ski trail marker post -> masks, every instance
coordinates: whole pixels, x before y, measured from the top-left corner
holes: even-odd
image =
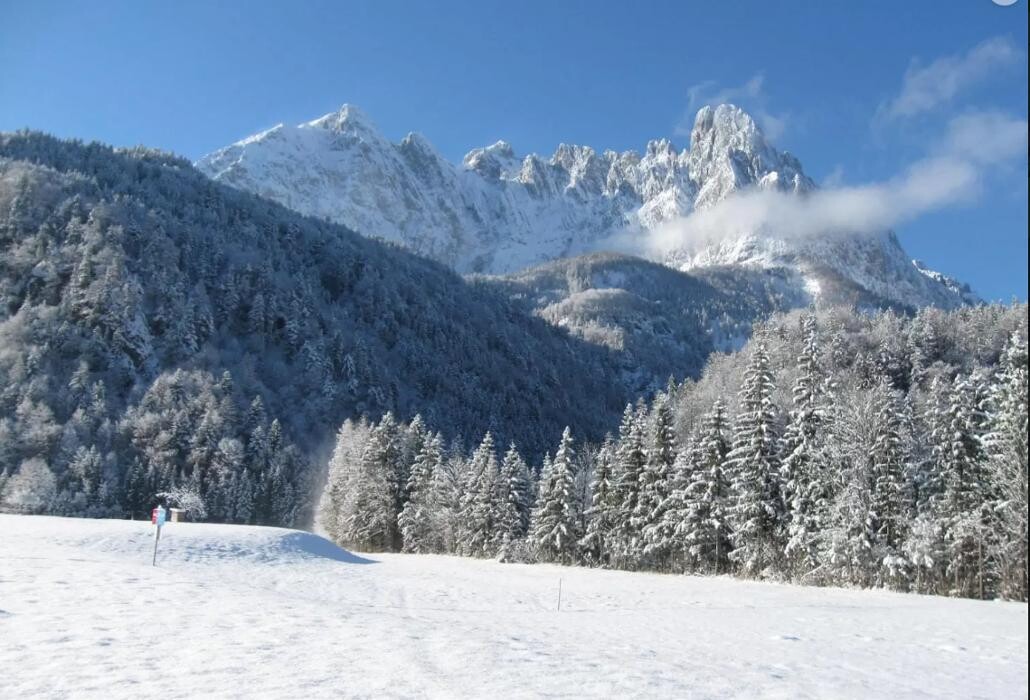
[[[166,520],[167,511],[163,506],[159,505],[152,510],[152,524],[156,525],[155,539],[152,563],[152,566],[156,566],[156,559],[161,532],[161,529]]]

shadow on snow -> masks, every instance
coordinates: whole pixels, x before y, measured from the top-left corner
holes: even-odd
[[[344,550],[328,540],[312,533],[300,532],[295,532],[283,536],[280,540],[280,547],[284,552],[298,554],[302,556],[324,558],[336,561],[353,564],[367,564],[378,563],[374,560],[365,558]]]

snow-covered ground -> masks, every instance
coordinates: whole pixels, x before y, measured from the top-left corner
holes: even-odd
[[[804,588],[729,580],[519,565],[433,556],[352,555],[313,535],[284,529],[171,523],[163,531],[157,568],[150,566],[151,527],[148,523],[0,515],[0,697],[491,697],[907,697],[1006,698],[1027,696],[1027,606],[861,591]],[[562,585],[561,612],[556,611],[559,579]]]

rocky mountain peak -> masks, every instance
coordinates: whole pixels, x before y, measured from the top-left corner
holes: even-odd
[[[762,132],[755,121],[747,112],[732,104],[721,104],[715,107],[706,105],[697,112],[691,134],[690,150],[741,150],[746,152],[755,153],[766,150],[768,145]]]
[[[285,126],[239,142],[201,159],[196,166],[218,180],[266,196],[305,214],[329,218],[363,233],[393,240],[465,272],[507,273],[550,260],[606,248],[612,242],[647,238],[653,230],[720,203],[737,192],[757,188],[800,194],[816,188],[794,156],[775,150],[751,115],[733,104],[703,107],[696,115],[688,149],[679,151],[668,138],[649,141],[642,152],[598,152],[585,145],[561,144],[548,159],[532,153],[522,158],[504,141],[470,151],[459,165],[446,161],[424,137],[411,133],[398,144],[383,137],[368,116],[351,104],[297,128]],[[959,304],[968,300],[954,283],[914,267],[893,237],[835,237],[831,240],[799,243],[786,232],[748,231],[696,250],[683,246],[666,254],[661,262],[681,268],[733,265],[793,270],[806,291],[816,295],[828,286],[811,280],[827,270],[890,301],[909,306]]]
[[[723,104],[716,107],[705,106],[698,111],[691,134],[691,145],[687,159],[690,176],[699,186],[695,208],[705,209],[725,199],[729,194],[761,183],[783,189],[807,189],[808,179],[801,171],[799,163],[792,157],[786,159],[768,144],[760,128],[751,116],[735,105]]]
[[[472,171],[489,180],[498,180],[504,174],[517,169],[521,166],[511,145],[505,141],[498,141],[487,147],[474,149],[465,156],[462,164],[465,169]]]
[[[325,115],[304,125],[311,128],[319,128],[338,133],[359,134],[382,138],[378,128],[369,116],[360,108],[350,104],[344,104],[339,110]]]

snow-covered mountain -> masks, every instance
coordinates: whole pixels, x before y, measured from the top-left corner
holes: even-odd
[[[643,152],[597,152],[589,147],[563,144],[547,159],[535,154],[521,157],[504,141],[469,152],[460,165],[447,162],[422,135],[411,133],[398,144],[387,140],[361,110],[346,104],[340,111],[295,127],[280,125],[201,158],[197,167],[219,181],[268,197],[302,213],[342,223],[358,231],[395,241],[464,272],[510,273],[543,262],[638,241],[658,227],[717,204],[734,193],[757,188],[804,195],[817,187],[793,155],[775,150],[749,115],[733,105],[703,108],[697,113],[688,150],[678,150],[668,139],[650,141]],[[683,270],[724,265],[784,270],[807,297],[900,305],[952,307],[977,300],[968,288],[910,261],[893,233],[797,239],[785,232],[767,231],[737,235],[694,249],[673,248],[658,260]]]

